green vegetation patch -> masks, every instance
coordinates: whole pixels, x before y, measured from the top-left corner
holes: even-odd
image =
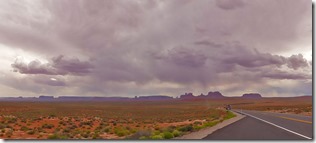
[[[237,116],[230,111],[227,111],[227,113],[225,117],[224,116],[224,120],[225,120],[232,118]]]

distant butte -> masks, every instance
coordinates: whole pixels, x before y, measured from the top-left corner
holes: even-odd
[[[259,99],[263,97],[258,93],[246,93],[248,94],[244,94],[243,93],[242,98],[248,98],[255,99]]]
[[[207,96],[205,97],[210,98],[223,98],[226,96],[223,96],[220,92],[216,91],[214,92],[209,92]]]
[[[191,99],[196,97],[191,93],[185,93],[184,95],[180,95],[180,99]]]
[[[210,91],[207,95],[204,95],[202,92],[199,96],[195,96],[191,93],[185,93],[185,94],[180,96],[180,99],[207,99],[211,98],[212,99],[216,99],[225,98],[225,96],[223,96],[220,92],[216,91],[215,92]]]

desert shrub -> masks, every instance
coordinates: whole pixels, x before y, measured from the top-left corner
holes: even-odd
[[[89,136],[89,134],[84,133],[80,135],[83,137],[86,138],[90,137]]]
[[[218,123],[220,122],[218,121],[213,121],[211,122],[207,122],[202,125],[203,128],[207,127],[211,127],[217,124]]]
[[[173,132],[174,129],[176,129],[176,126],[168,126],[168,128],[166,130],[170,132]]]
[[[7,123],[16,123],[17,119],[18,118],[7,118],[6,121],[7,119]]]
[[[99,139],[100,137],[100,135],[98,133],[94,133],[93,137],[91,138],[94,139]]]
[[[49,117],[52,118],[56,117],[56,115],[54,114],[50,114]]]
[[[71,129],[67,127],[68,128],[63,129],[63,132],[66,133],[70,133]]]
[[[47,129],[51,129],[55,126],[52,124],[44,124],[43,123],[42,128]]]
[[[160,128],[161,127],[157,126],[156,125],[155,130],[160,130]]]
[[[48,139],[65,139],[69,138],[65,135],[54,134],[49,136],[48,135]]]
[[[75,125],[73,125],[69,127],[72,131],[73,130],[79,127]]]
[[[129,139],[147,139],[150,135],[151,137],[152,132],[151,134],[151,131],[147,130],[141,130],[134,133],[134,134],[129,137]]]
[[[146,136],[142,136],[138,138],[142,140],[147,139],[147,137]]]
[[[9,128],[12,129],[13,127],[9,125],[6,125],[5,128]]]
[[[166,139],[170,139],[174,137],[173,134],[167,131],[163,133],[163,137]]]
[[[192,124],[197,125],[202,125],[202,122],[196,121]]]
[[[35,133],[35,131],[34,130],[30,130],[26,133],[30,135],[36,134]]]
[[[3,129],[7,126],[5,124],[0,124],[0,129]]]
[[[159,135],[161,132],[158,130],[156,130],[152,132],[152,135]]]
[[[60,126],[61,125],[64,125],[65,127],[66,124],[67,123],[63,121],[59,121]]]
[[[107,133],[110,131],[110,128],[105,128],[103,131]]]
[[[88,125],[88,126],[92,126],[93,124],[93,122],[91,121],[86,121],[84,122],[80,122],[79,126]]]
[[[180,131],[176,130],[175,129],[172,133],[174,137],[176,137],[180,136],[181,132],[180,134]]]
[[[13,131],[11,130],[8,131],[4,134],[9,137],[11,137],[13,133]]]
[[[26,131],[30,129],[29,128],[25,126],[23,126],[19,129],[22,131]]]
[[[214,113],[209,116],[209,117],[215,119],[213,118],[218,118],[219,116],[219,114],[218,113]]]
[[[152,139],[164,139],[163,136],[159,135],[155,135],[150,138]]]
[[[94,131],[99,130],[97,131],[102,130],[103,126],[99,126],[94,129],[96,130]]]
[[[129,134],[129,131],[125,129],[120,128],[116,128],[114,131],[114,133],[120,137],[125,136]]]
[[[199,130],[203,128],[203,126],[196,125],[192,128],[194,128],[194,130]]]
[[[62,128],[59,127],[55,128],[55,132],[59,132],[61,129]]]
[[[304,112],[308,112],[312,110],[309,109],[303,109]]]
[[[35,119],[34,117],[31,121],[33,122],[43,120],[41,118],[37,117]]]
[[[192,125],[187,125],[182,127],[181,128],[180,126],[179,131],[184,132],[188,132],[193,131],[193,129]]]
[[[227,113],[225,117],[224,118],[225,120],[235,117],[236,115],[231,112],[232,111],[227,111]]]

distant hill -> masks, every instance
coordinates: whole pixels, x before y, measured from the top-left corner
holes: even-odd
[[[246,93],[248,94],[244,94],[243,93],[242,98],[248,98],[255,99],[259,99],[263,97],[258,93]]]

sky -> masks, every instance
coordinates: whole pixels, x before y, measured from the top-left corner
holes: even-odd
[[[312,95],[312,2],[308,0],[127,0],[0,0],[0,97],[33,96],[45,95],[60,96],[120,96],[129,97],[149,95],[166,95],[175,97],[187,92],[191,92],[197,95],[211,91],[219,91],[226,96],[240,96],[244,93],[258,93],[266,97],[282,97],[308,95]]]

